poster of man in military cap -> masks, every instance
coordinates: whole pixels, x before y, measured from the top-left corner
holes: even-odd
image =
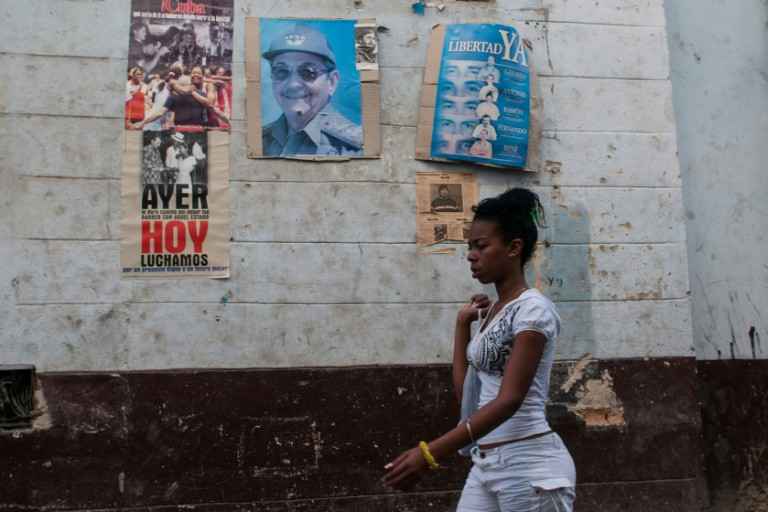
[[[355,20],[283,19],[258,18],[258,37],[246,36],[249,88],[258,65],[259,95],[256,99],[249,89],[248,102],[259,101],[259,118],[255,119],[249,114],[249,134],[251,123],[258,123],[260,150],[256,157],[345,158],[363,157],[365,153],[363,90],[360,74],[356,66],[356,53]]]

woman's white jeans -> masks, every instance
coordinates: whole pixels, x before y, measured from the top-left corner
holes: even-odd
[[[487,450],[482,450],[477,447],[472,449],[473,465],[467,478],[456,512],[572,512],[576,478],[573,460],[561,439],[555,432],[542,437],[508,444]]]

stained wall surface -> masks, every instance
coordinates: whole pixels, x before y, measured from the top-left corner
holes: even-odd
[[[686,211],[693,315],[693,329],[697,356],[701,359],[768,359],[765,313],[768,309],[768,264],[765,256],[768,252],[768,212],[764,198],[768,188],[768,175],[765,171],[768,149],[765,143],[768,130],[768,7],[764,1],[750,0],[731,5],[711,0],[667,2],[672,76]]]
[[[235,116],[231,154],[232,238],[232,278],[227,280],[169,281],[121,281],[118,264],[121,121],[128,38],[129,2],[118,0],[71,2],[2,0],[0,12],[8,27],[0,39],[0,130],[4,216],[16,244],[4,243],[5,261],[2,272],[2,361],[35,364],[41,370],[130,370],[176,368],[275,367],[449,362],[454,311],[479,287],[469,277],[463,246],[453,255],[418,255],[415,243],[415,171],[465,168],[413,160],[418,93],[429,30],[432,24],[481,19],[514,23],[533,42],[535,66],[542,79],[545,169],[534,175],[477,169],[481,198],[516,185],[530,186],[542,195],[551,221],[530,277],[558,302],[565,324],[557,357],[571,360],[588,353],[598,358],[692,356],[686,242],[664,12],[662,0],[582,2],[555,0],[448,2],[442,13],[429,7],[424,17],[412,14],[409,0],[236,1]],[[246,159],[243,49],[245,16],[291,16],[301,12],[303,16],[360,18],[375,17],[386,30],[381,33],[383,155],[380,160],[317,164]]]
[[[671,69],[679,142],[687,231],[694,342],[699,363],[698,367],[708,511],[768,511],[768,415],[766,405],[768,382],[768,347],[765,340],[765,314],[768,309],[768,268],[766,264],[768,216],[763,197],[768,190],[768,178],[764,170],[768,151],[765,142],[768,131],[768,4],[755,0],[732,3],[682,0],[666,2]]]

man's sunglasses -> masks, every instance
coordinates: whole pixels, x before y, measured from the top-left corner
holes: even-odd
[[[320,76],[327,73],[330,73],[334,69],[324,68],[319,68],[312,64],[300,64],[295,71],[301,80],[308,83],[314,82]],[[281,82],[287,80],[291,75],[293,71],[290,67],[283,65],[279,65],[271,68],[271,77],[273,81]]]

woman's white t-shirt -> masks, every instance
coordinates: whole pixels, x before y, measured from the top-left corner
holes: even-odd
[[[535,375],[524,401],[516,413],[488,434],[477,441],[481,445],[522,438],[551,430],[546,418],[545,409],[549,389],[550,375],[556,347],[556,340],[560,330],[560,318],[553,303],[536,289],[530,289],[525,291],[516,299],[507,303],[483,329],[478,328],[467,348],[467,359],[476,368],[480,382],[480,395],[478,407],[483,406],[498,396],[507,360],[518,334],[525,331],[533,331],[542,334],[547,340]]]

